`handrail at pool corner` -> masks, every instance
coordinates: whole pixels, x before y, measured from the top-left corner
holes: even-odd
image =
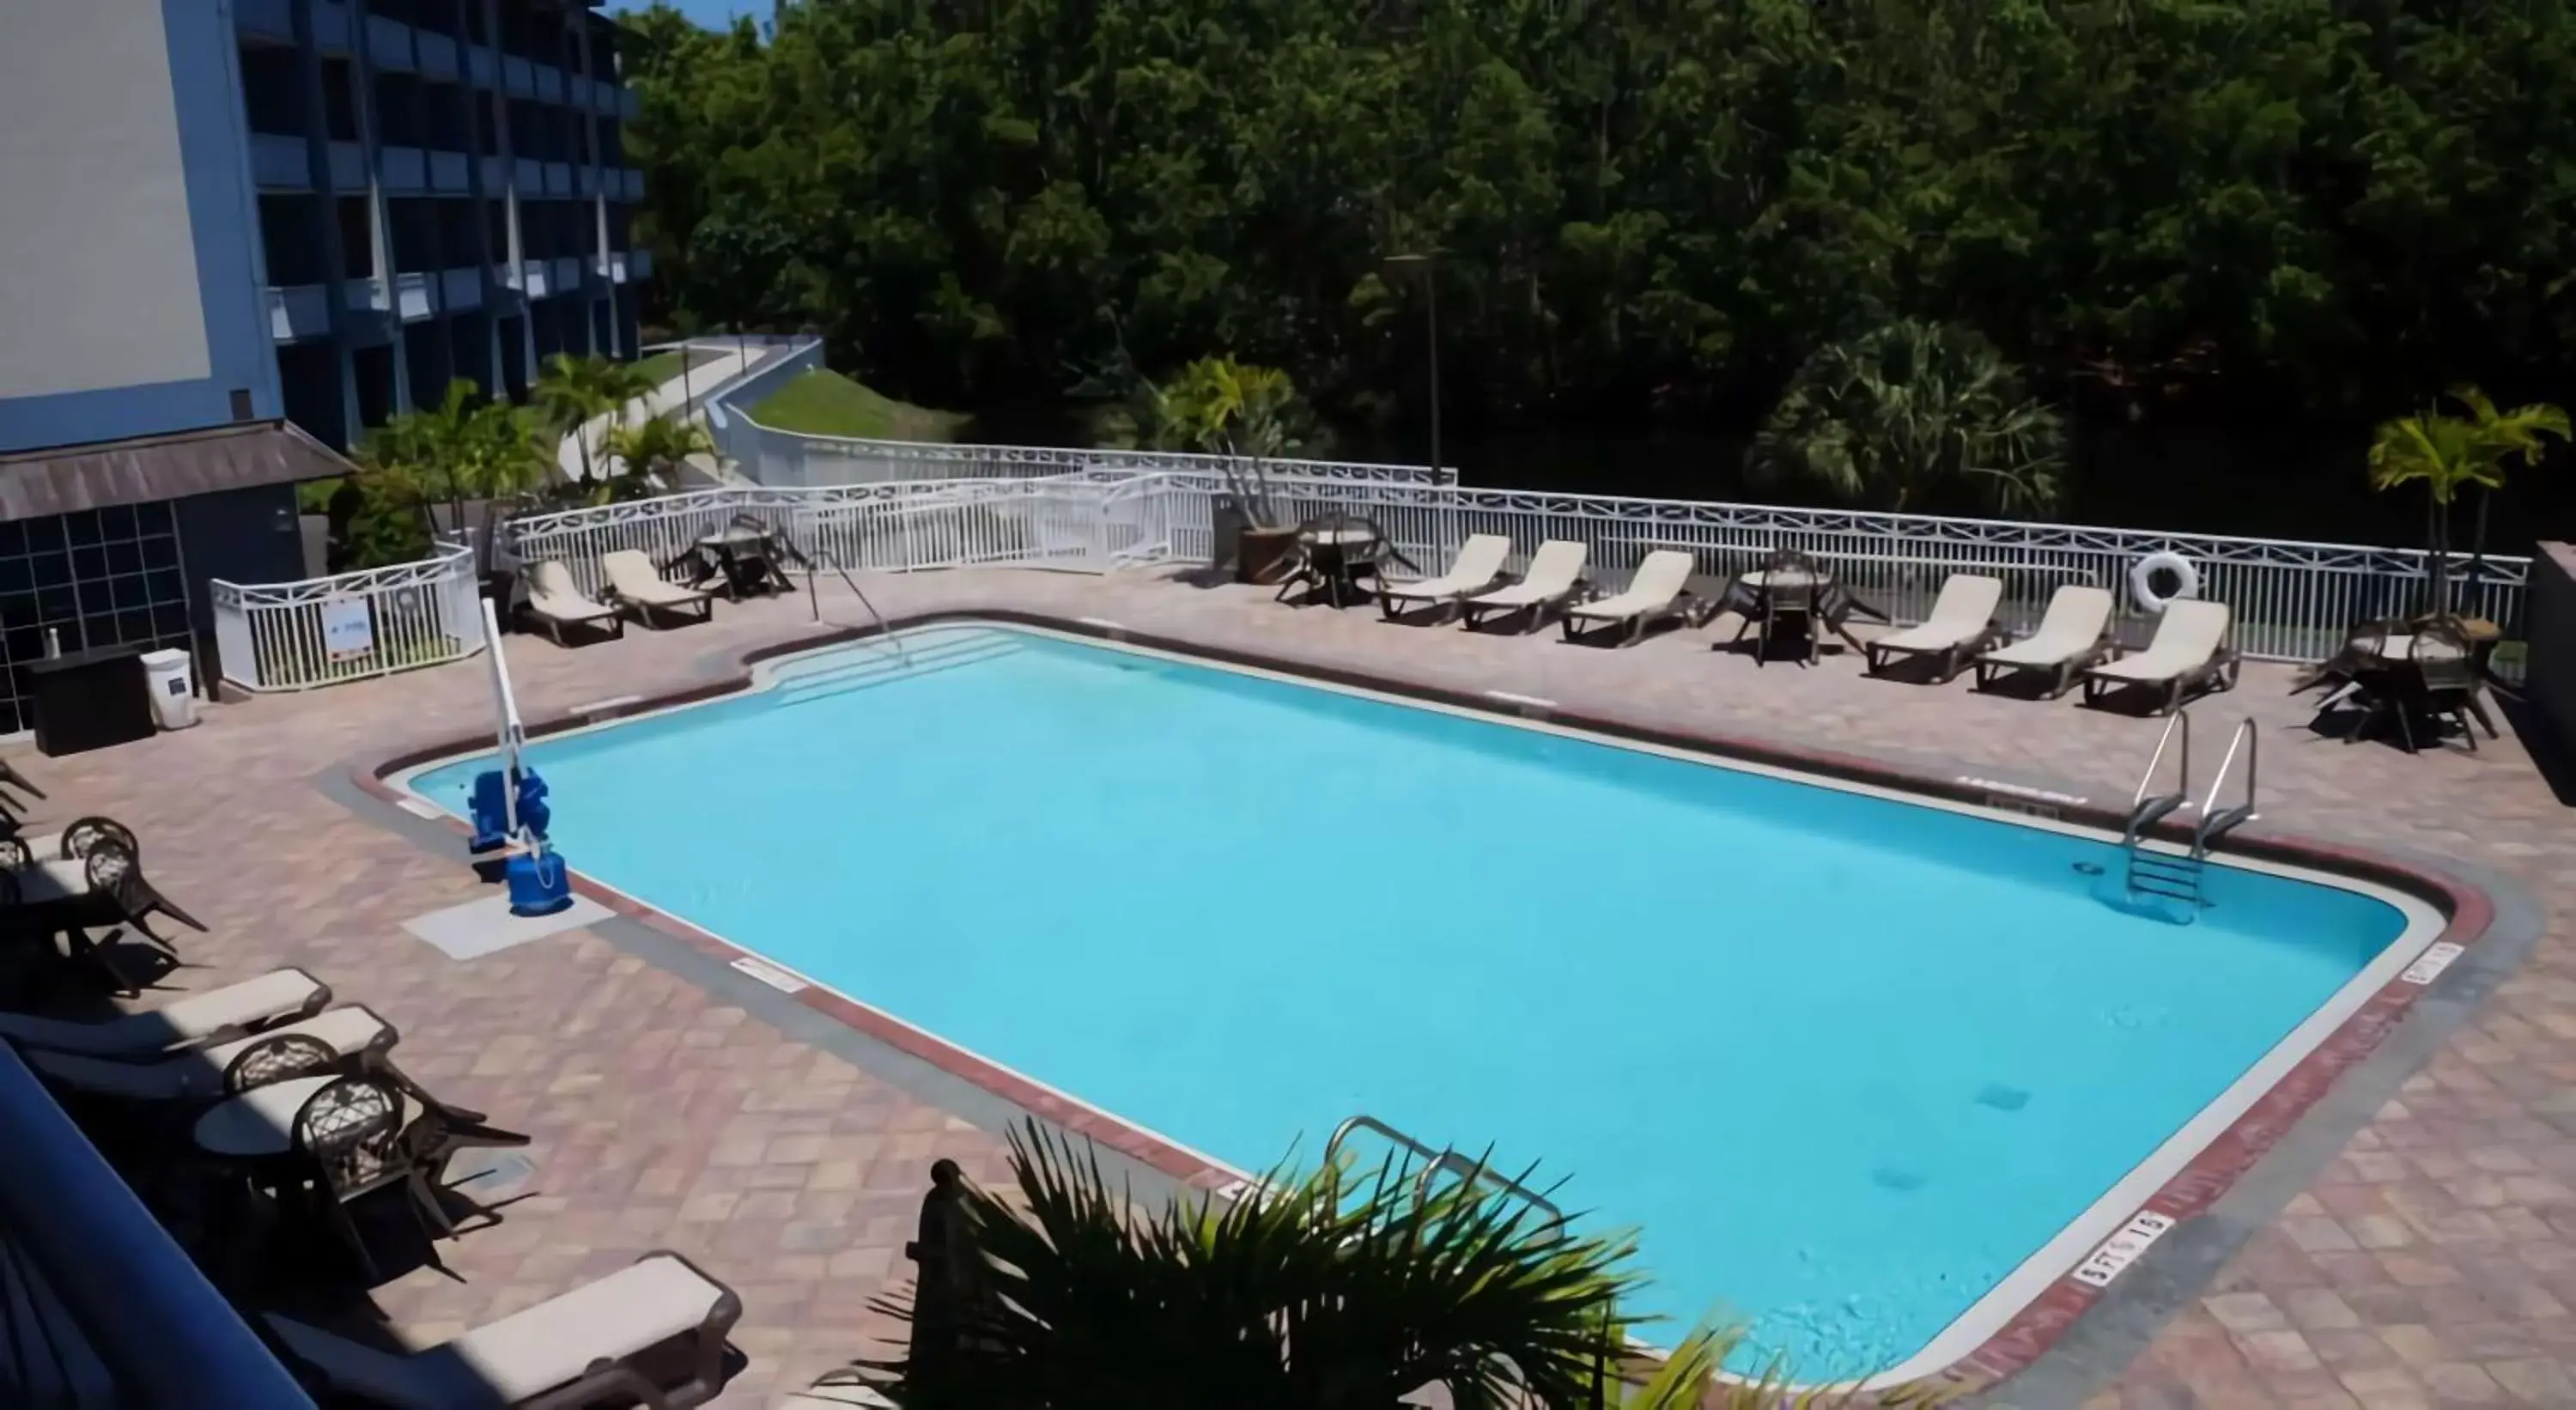
[[[2209,792],[2200,805],[2200,815],[2195,835],[2194,855],[2206,855],[2212,839],[2223,831],[2256,818],[2259,759],[2259,735],[2256,721],[2250,715],[2242,720],[2232,736],[2229,748],[2213,779]],[[2216,805],[2241,748],[2246,761],[2244,803],[2221,813]]]
[[[9,1150],[9,1169],[0,1182],[0,1228],[30,1259],[128,1399],[118,1403],[164,1410],[219,1405],[228,1410],[314,1410],[314,1403],[292,1375],[184,1253],[6,1042],[0,1042],[0,1142]]]
[[[1566,1217],[1563,1210],[1547,1196],[1498,1171],[1482,1160],[1470,1160],[1452,1148],[1436,1149],[1368,1114],[1358,1114],[1342,1122],[1327,1141],[1324,1152],[1324,1165],[1331,1166],[1347,1136],[1360,1129],[1374,1132],[1424,1160],[1423,1169],[1414,1181],[1416,1203],[1428,1199],[1431,1179],[1445,1169],[1458,1175],[1463,1183],[1488,1183],[1542,1211],[1560,1224]]]

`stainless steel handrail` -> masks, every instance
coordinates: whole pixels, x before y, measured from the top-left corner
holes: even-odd
[[[219,1405],[229,1410],[313,1410],[312,1400],[100,1155],[8,1044],[0,1042],[0,1148],[8,1151],[8,1170],[0,1179],[0,1224],[69,1313],[101,1362],[130,1396],[120,1404],[177,1410]]]
[[[1323,1155],[1326,1166],[1332,1166],[1348,1136],[1359,1129],[1374,1132],[1422,1159],[1423,1167],[1415,1181],[1415,1200],[1427,1199],[1432,1179],[1445,1170],[1465,1182],[1490,1184],[1561,1221],[1565,1213],[1550,1198],[1499,1172],[1486,1163],[1463,1156],[1453,1148],[1436,1149],[1372,1116],[1360,1113],[1342,1123],[1329,1138]]]
[[[2136,788],[2124,831],[2123,846],[2134,850],[2149,826],[2188,803],[2191,784],[2190,712],[2180,710],[2170,717]],[[2178,783],[2171,794],[2149,795],[2161,762],[2178,736],[2180,741]]]
[[[2195,833],[2194,856],[2201,856],[2207,853],[2212,838],[2228,829],[2257,817],[2256,811],[2259,763],[2259,735],[2256,722],[2250,716],[2241,721],[2231,738],[2229,749],[2215,775],[2208,793],[2200,805],[2200,819]],[[2244,802],[2221,813],[2216,805],[2241,748],[2246,762]]]

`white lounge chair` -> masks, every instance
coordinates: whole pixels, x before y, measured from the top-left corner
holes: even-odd
[[[179,1101],[208,1100],[224,1096],[234,1084],[236,1062],[259,1047],[286,1038],[311,1039],[336,1059],[368,1058],[390,1050],[398,1036],[394,1027],[370,1010],[356,1006],[328,1010],[314,1017],[272,1027],[238,1039],[180,1053],[152,1063],[31,1048],[25,1055],[28,1065],[54,1084],[83,1094],[135,1101]]]
[[[1445,574],[1409,582],[1379,582],[1378,590],[1382,611],[1388,620],[1394,620],[1401,609],[1437,603],[1441,609],[1434,621],[1444,621],[1464,597],[1491,588],[1500,577],[1511,548],[1511,541],[1503,535],[1477,534],[1469,536]]]
[[[1999,644],[2004,635],[1992,620],[2004,587],[2000,579],[1974,574],[1950,574],[1944,581],[1925,622],[1880,637],[1864,645],[1868,672],[1879,673],[1897,656],[1935,656],[1939,661],[1936,680],[1945,683],[1955,678],[1970,656]]]
[[[311,1017],[329,1006],[331,990],[301,969],[288,968],[172,1002],[160,1008],[96,1022],[67,1021],[0,1012],[0,1036],[27,1047],[103,1056],[140,1056],[237,1038],[279,1022]]]
[[[2086,585],[2066,585],[2056,589],[2037,629],[2026,639],[1976,655],[1977,689],[1989,688],[2001,679],[2024,673],[2046,674],[2050,679],[2049,698],[2057,698],[2073,687],[2082,672],[2104,659],[2110,649],[2107,635],[2114,604],[2109,591]]]
[[[640,1403],[679,1410],[706,1404],[721,1390],[726,1334],[742,1313],[738,1296],[677,1253],[660,1250],[624,1269],[425,1350],[403,1353],[378,1349],[273,1313],[264,1320],[287,1351],[344,1396],[403,1410],[484,1410],[499,1407]]]
[[[1693,555],[1686,551],[1666,549],[1649,553],[1632,575],[1629,586],[1621,593],[1594,600],[1569,603],[1562,621],[1566,640],[1574,640],[1580,627],[1595,627],[1627,623],[1628,629],[1620,644],[1635,643],[1652,623],[1672,615],[1688,617],[1696,602],[1684,589],[1697,564]]]
[[[2225,644],[2233,614],[2226,603],[2185,598],[2167,603],[2150,644],[2142,651],[2094,666],[2084,677],[2087,703],[2096,702],[2110,692],[2138,686],[2162,694],[2158,713],[2172,713],[2186,697],[2207,690],[2228,690],[2236,683],[2238,654]]]
[[[608,594],[613,602],[634,608],[638,619],[650,626],[655,611],[675,612],[694,607],[702,621],[711,618],[713,597],[712,593],[664,580],[646,555],[636,550],[616,550],[602,555],[600,562],[608,581]]]
[[[1587,546],[1580,541],[1550,540],[1541,544],[1533,555],[1528,570],[1517,581],[1460,599],[1464,625],[1472,631],[1485,616],[1527,610],[1531,613],[1530,628],[1538,626],[1550,608],[1560,606],[1580,592]]]
[[[599,603],[582,592],[561,563],[549,560],[532,564],[528,582],[528,611],[544,624],[558,645],[564,644],[563,626],[606,623],[615,635],[622,636],[623,620],[616,607]]]

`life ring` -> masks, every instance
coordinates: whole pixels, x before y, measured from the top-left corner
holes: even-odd
[[[2172,600],[2197,598],[2200,587],[2200,578],[2196,564],[2178,553],[2169,550],[2143,555],[2133,566],[2127,581],[2132,599],[2147,610],[2161,614]],[[2161,575],[2169,575],[2177,584],[2171,594],[2160,594],[2155,589],[2155,581]]]

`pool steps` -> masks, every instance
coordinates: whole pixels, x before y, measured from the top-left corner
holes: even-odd
[[[2189,711],[2178,711],[2168,722],[2137,786],[2122,843],[2125,860],[2124,882],[2129,898],[2152,897],[2182,903],[2177,922],[2189,924],[2203,905],[2202,885],[2207,857],[2215,840],[2234,827],[2256,818],[2258,731],[2251,717],[2241,720],[2205,797],[2192,798]],[[2150,850],[2145,844],[2147,830],[2167,816],[2196,811],[2198,819],[2189,851],[2179,853]],[[2156,793],[2153,786],[2167,750],[2179,740],[2178,779],[2172,792]],[[2242,802],[2222,809],[2218,802],[2241,756],[2245,764]]]
[[[822,665],[791,675],[782,675],[776,688],[778,704],[800,704],[1013,654],[1023,649],[1021,643],[998,633],[957,633],[914,641],[892,638],[869,642],[849,659]]]

